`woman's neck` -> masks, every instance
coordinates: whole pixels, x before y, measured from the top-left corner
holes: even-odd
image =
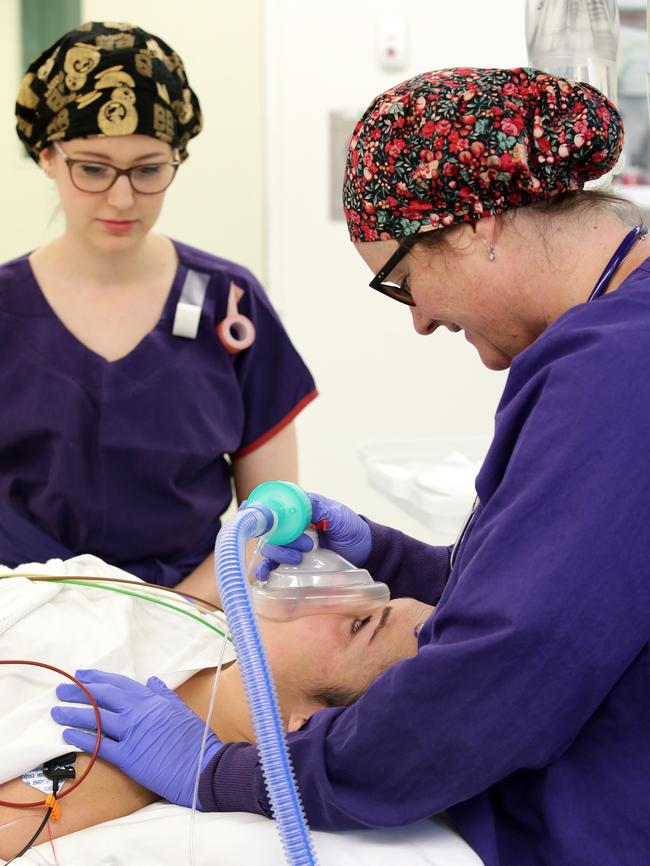
[[[520,281],[526,286],[525,301],[529,316],[535,317],[540,332],[570,308],[586,301],[612,255],[631,228],[607,212],[591,212],[580,223],[574,219],[558,220],[547,233],[542,244],[539,240],[539,227],[531,222],[531,236],[523,234],[524,246],[530,251],[525,260],[526,271]],[[635,244],[626,259],[616,270],[607,291],[614,291],[650,254],[647,241]]]
[[[56,269],[58,273],[63,273],[72,267],[77,278],[82,278],[85,282],[100,286],[123,285],[135,282],[140,283],[155,280],[157,274],[165,269],[176,256],[173,244],[164,236],[150,233],[138,245],[117,254],[113,251],[99,249],[69,233],[65,233],[49,244],[32,254],[32,258],[46,263],[46,267]]]
[[[239,667],[236,662],[221,671],[217,689],[217,696],[210,726],[223,742],[254,742],[254,733]],[[207,717],[214,678],[214,669],[204,669],[191,678],[174,691],[203,719]]]

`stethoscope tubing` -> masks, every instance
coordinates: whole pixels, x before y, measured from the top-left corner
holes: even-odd
[[[641,224],[634,227],[625,237],[614,253],[606,266],[588,298],[587,303],[600,297],[606,290],[615,272],[621,265],[635,243],[639,240],[643,240],[647,237],[648,230],[645,225]]]

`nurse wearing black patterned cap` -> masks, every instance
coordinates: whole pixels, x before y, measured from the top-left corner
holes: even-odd
[[[90,22],[65,35],[32,62],[23,79],[16,103],[17,132],[31,156],[56,185],[65,221],[63,234],[47,245],[0,267],[0,340],[3,348],[0,401],[11,408],[0,423],[0,563],[7,565],[91,552],[154,583],[183,587],[205,597],[215,593],[210,554],[221,516],[231,501],[233,482],[240,501],[258,483],[274,477],[297,478],[294,417],[316,394],[312,377],[291,343],[259,283],[247,269],[154,232],[167,189],[188,156],[187,143],[202,130],[202,113],[180,57],[160,38],[128,24]]]

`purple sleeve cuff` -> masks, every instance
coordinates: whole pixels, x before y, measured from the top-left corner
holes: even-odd
[[[449,561],[451,548],[444,546],[433,546],[412,538],[394,529],[373,522],[364,517],[371,530],[372,538],[372,546],[370,555],[364,565],[374,579],[386,583],[390,587],[392,597],[413,597],[428,604],[437,605],[449,575]]]
[[[258,768],[259,760],[256,747],[245,743],[229,743],[219,750],[216,756],[207,764],[200,777],[198,793],[200,809],[205,812],[220,811],[243,811],[271,816],[261,773]]]

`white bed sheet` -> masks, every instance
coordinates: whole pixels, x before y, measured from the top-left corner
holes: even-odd
[[[154,673],[174,688],[197,670],[216,664],[222,645],[217,635],[192,620],[167,609],[110,592],[34,582],[14,577],[0,581],[0,659],[23,658],[47,662],[73,673],[77,667],[99,667],[127,674],[143,682]],[[181,866],[190,863],[189,845],[190,811],[167,803],[156,803],[131,815],[55,840],[56,860],[49,842],[40,845],[15,862],[24,866],[124,866]],[[0,667],[0,781],[6,781],[48,759],[71,749],[61,738],[61,728],[50,719],[49,710],[56,699],[53,691],[60,677],[38,668]],[[454,831],[437,819],[398,829],[312,834],[320,866],[481,866],[481,861]],[[195,866],[284,866],[285,860],[274,823],[262,817],[243,813],[198,814],[194,828]],[[86,555],[67,560],[21,566],[17,571],[59,575],[130,576],[94,557]]]
[[[180,807],[159,803],[147,807],[131,815],[55,840],[58,866],[190,866],[189,841],[190,811]],[[336,833],[314,832],[312,836],[319,866],[481,866],[481,861],[463,840],[441,820],[434,819],[397,829],[348,831]],[[194,866],[287,866],[274,823],[262,817],[244,813],[206,814],[198,813],[194,834]],[[44,843],[13,863],[21,866],[56,866],[50,845]]]
[[[109,591],[50,583],[32,582],[25,578],[11,577],[0,580],[0,659],[24,659],[49,663],[73,674],[77,668],[99,668],[125,674],[143,682],[154,673],[173,689],[201,668],[217,666],[223,640],[214,632],[190,618],[162,606]],[[49,709],[56,703],[55,688],[63,678],[47,670],[24,666],[0,666],[0,783],[14,778],[46,760],[72,750],[62,737],[62,728],[51,719]],[[53,560],[45,564],[25,564],[14,572],[55,575],[135,578],[93,556],[83,555],[65,561]],[[222,614],[212,614],[212,621],[223,629]],[[172,598],[171,603],[193,610],[184,600]],[[225,661],[234,658],[234,650],[230,644]],[[138,591],[138,587],[127,586],[123,589]],[[0,566],[0,573],[12,573]]]

